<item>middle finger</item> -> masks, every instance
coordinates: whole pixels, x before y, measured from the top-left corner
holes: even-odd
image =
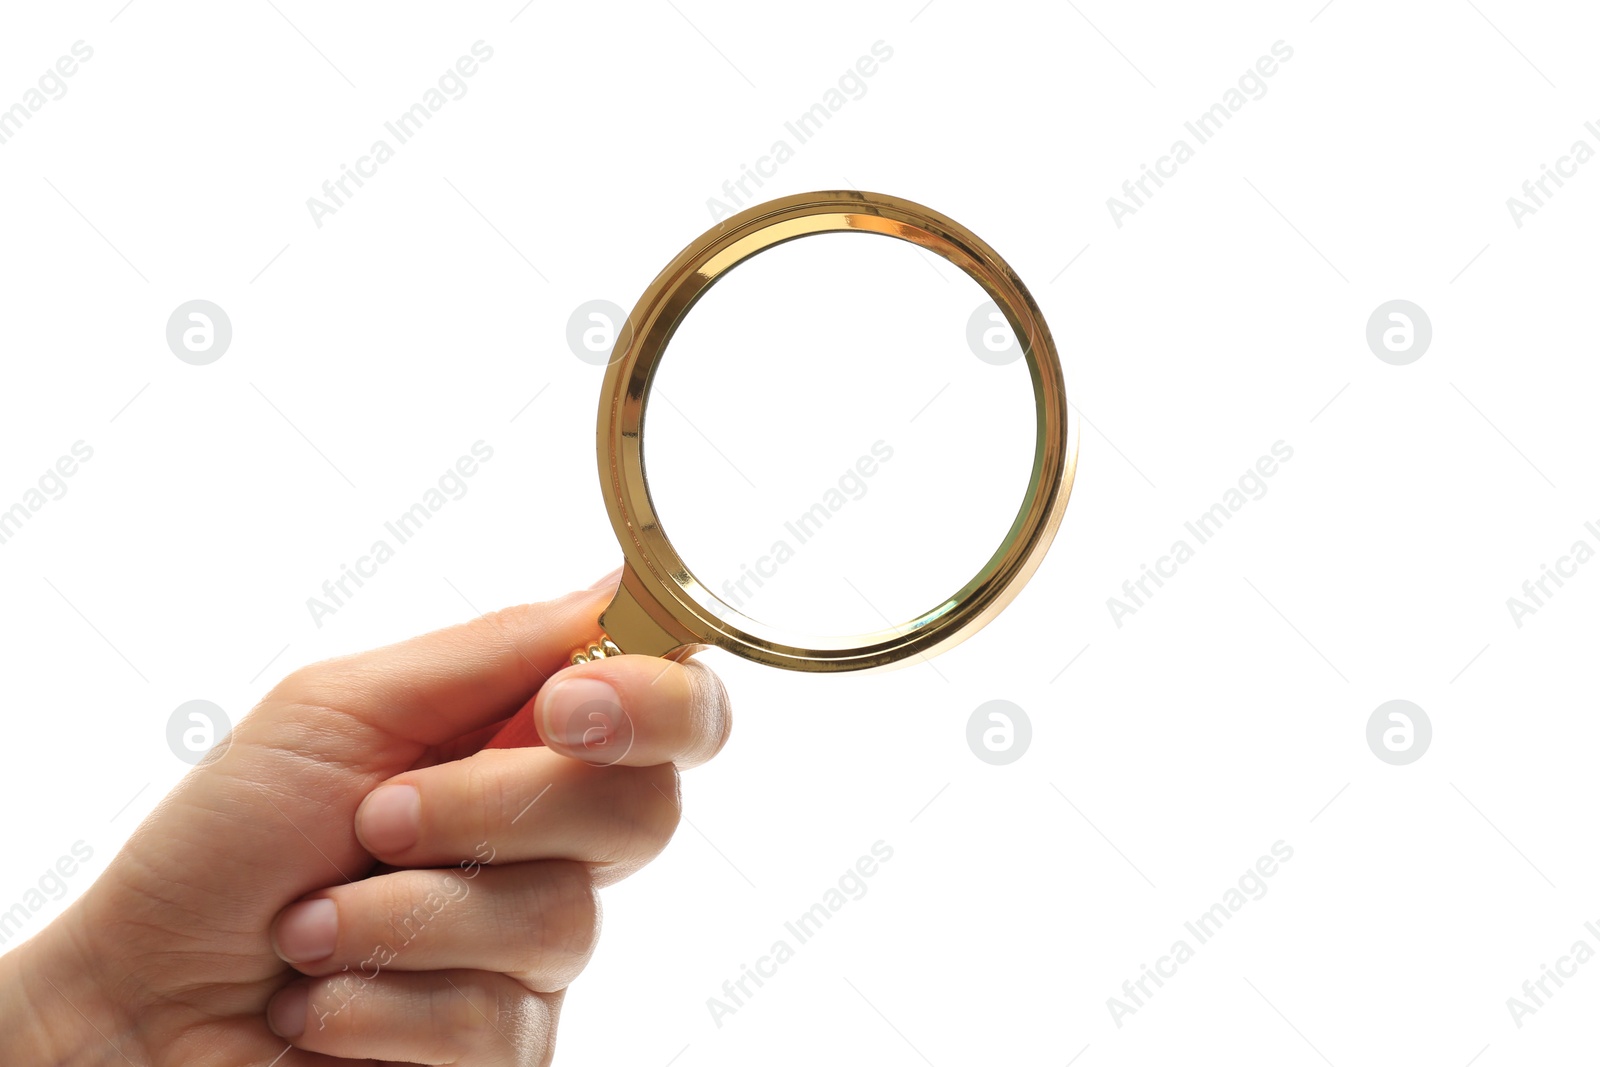
[[[465,759],[407,772],[376,788],[363,802],[354,819],[357,836],[374,857],[395,867],[448,866],[471,860],[481,864],[566,859],[626,872],[659,854],[675,831],[680,815],[677,773],[671,765],[594,767],[541,748],[485,750]]]

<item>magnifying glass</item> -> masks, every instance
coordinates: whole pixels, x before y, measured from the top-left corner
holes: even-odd
[[[625,653],[679,659],[711,646],[766,665],[807,672],[885,669],[946,650],[976,633],[1012,601],[1040,565],[1062,520],[1076,471],[1076,419],[1069,419],[1060,360],[1041,311],[1017,275],[989,245],[961,224],[930,208],[891,195],[849,190],[800,194],[754,206],[717,224],[678,254],[648,287],[618,333],[603,383],[597,429],[598,470],[608,514],[625,559],[617,595],[599,618],[595,639],[571,655],[574,664]],[[992,300],[1020,344],[1031,381],[1035,416],[1034,455],[1024,498],[1000,544],[967,582],[909,621],[872,631],[828,638],[794,633],[750,618],[699,580],[674,547],[651,496],[643,453],[645,419],[655,374],[676,331],[694,305],[720,279],[748,259],[788,241],[837,232],[896,238],[938,255],[965,272]],[[530,709],[524,709],[488,745],[499,748],[540,744]]]

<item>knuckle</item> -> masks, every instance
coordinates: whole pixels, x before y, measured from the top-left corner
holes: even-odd
[[[681,798],[677,769],[668,764],[641,768],[612,768],[617,776],[603,811],[606,832],[611,838],[609,852],[614,862],[641,862],[654,857],[665,847],[677,830],[681,817]]]
[[[362,654],[351,654],[327,659],[297,668],[284,677],[267,695],[265,702],[313,708],[337,708],[361,701],[373,688],[373,679]]]
[[[587,867],[579,862],[558,861],[552,871],[548,886],[548,895],[541,910],[553,918],[545,927],[553,934],[550,948],[563,955],[587,957],[592,950],[598,935],[600,908],[598,893]]]
[[[721,751],[730,737],[732,728],[731,700],[724,682],[714,670],[696,661],[691,661],[687,666],[692,695],[702,720],[702,734],[706,739],[704,750],[697,754],[701,760],[710,759]]]
[[[330,669],[337,661],[330,660],[296,668],[280,680],[269,693],[267,699],[285,702],[310,702],[327,689],[326,682]]]
[[[679,775],[677,769],[669,764],[662,767],[646,769],[650,787],[646,810],[642,821],[657,853],[665,846],[675,834],[682,817],[682,801]]]
[[[479,982],[458,982],[436,989],[430,998],[429,1011],[430,1026],[436,1036],[453,1047],[470,1047],[477,1043],[474,1039],[487,1029],[499,1027],[502,1005],[500,996]]]
[[[460,762],[464,803],[455,805],[452,820],[462,820],[461,830],[474,839],[483,837],[491,826],[504,826],[515,809],[507,810],[515,801],[510,794],[510,783],[506,775],[497,772],[494,756],[499,753],[479,753]]]
[[[407,872],[371,879],[376,894],[371,907],[345,908],[346,913],[373,917],[359,923],[373,922],[382,943],[360,964],[363,976],[369,968],[375,973],[385,969],[404,953],[412,943],[449,936],[436,928],[444,913],[466,897],[471,890],[456,872],[444,870]]]
[[[541,863],[532,897],[532,915],[520,917],[520,927],[529,932],[529,972],[539,984],[553,989],[565,987],[588,961],[598,940],[601,912],[598,890],[586,865],[579,862],[560,860]]]
[[[367,981],[363,977],[351,972],[345,972],[317,980],[308,986],[307,1015],[307,1030],[320,1035],[325,1034],[337,1037],[361,1033],[369,1024],[369,1016],[375,1013],[371,1003],[365,999]]]
[[[544,610],[543,605],[525,604],[516,604],[492,611],[482,617],[488,626],[503,633],[524,633],[535,628]]]
[[[375,896],[376,913],[384,916],[386,921],[410,911],[412,904],[412,894],[406,878],[402,876],[381,876],[370,880],[369,884]],[[345,907],[341,901],[341,912],[355,910]]]
[[[381,877],[374,880],[377,892],[375,915],[381,916],[386,929],[405,931],[412,937],[420,935],[424,932],[429,917],[421,904],[418,892],[411,879],[403,877]],[[379,958],[375,956],[371,962],[380,966],[392,961]]]

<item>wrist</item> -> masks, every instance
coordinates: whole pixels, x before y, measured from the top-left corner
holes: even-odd
[[[94,971],[73,932],[73,909],[28,941],[0,957],[0,1033],[4,1033],[11,1052],[6,1062],[21,1067],[94,1067],[127,1063],[127,1055],[139,1062],[126,1018],[116,1010],[94,979]]]

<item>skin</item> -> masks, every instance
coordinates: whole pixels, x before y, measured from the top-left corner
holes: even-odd
[[[0,959],[0,1024],[11,1065],[328,1067],[356,1062],[505,1067],[549,1063],[563,994],[592,952],[600,921],[596,889],[639,869],[664,847],[679,822],[678,770],[710,759],[724,744],[730,727],[727,693],[703,665],[627,656],[567,667],[569,650],[594,637],[595,620],[616,587],[615,573],[592,589],[546,603],[514,608],[393,646],[304,668],[284,680],[237,726],[225,751],[201,764],[159,805],[91,888],[41,934]],[[480,751],[482,744],[536,692],[535,719],[548,747]]]

